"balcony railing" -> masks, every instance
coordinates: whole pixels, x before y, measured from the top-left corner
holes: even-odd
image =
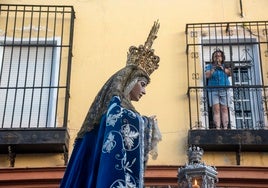
[[[187,92],[189,105],[189,128],[188,145],[198,145],[206,150],[237,151],[237,163],[240,164],[240,151],[267,151],[268,146],[267,95],[268,80],[267,78],[268,66],[268,21],[248,21],[246,22],[233,22],[199,23],[187,24],[185,32],[186,34],[186,47],[188,80],[188,88]],[[222,86],[210,88],[207,84],[207,79],[205,75],[205,71],[208,64],[212,63],[212,53],[218,49],[225,53],[225,66],[229,68],[231,72],[228,78],[230,84],[226,86]],[[217,129],[214,122],[212,109],[209,104],[209,95],[211,90],[219,89],[224,93],[228,94],[228,129]]]
[[[10,157],[10,166],[14,166],[16,153],[33,153],[64,152],[65,163],[67,162],[69,137],[67,129],[70,82],[71,71],[72,51],[73,35],[75,14],[72,6],[23,5],[16,5],[0,4],[0,153],[8,153]]]
[[[256,86],[219,86],[218,88],[215,86],[211,87],[207,86],[201,87],[189,87],[188,94],[189,103],[190,123],[190,129],[214,129],[216,128],[213,121],[212,107],[209,106],[209,100],[208,98],[211,90],[220,90],[228,93],[229,98],[227,98],[228,108],[228,116],[229,118],[228,129],[240,129],[253,130],[266,129],[268,126],[267,111],[268,113],[268,86]]]

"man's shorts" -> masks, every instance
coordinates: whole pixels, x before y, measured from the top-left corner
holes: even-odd
[[[227,90],[214,90],[212,91],[208,91],[208,93],[209,103],[210,107],[216,104],[220,104],[222,105],[229,106],[230,102],[230,98],[229,91]]]

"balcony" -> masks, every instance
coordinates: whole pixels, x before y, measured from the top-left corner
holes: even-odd
[[[75,14],[72,6],[13,5],[0,4],[0,29],[1,33],[0,40],[0,142],[0,153],[4,154],[8,154],[11,168],[15,166],[15,158],[17,153],[63,153],[65,165],[68,160],[68,153],[69,135],[67,130],[70,82],[71,72],[72,50],[74,24]]]
[[[235,86],[237,87],[227,87],[224,89],[230,93],[230,104],[228,109],[229,119],[228,128],[217,130],[213,122],[212,111],[208,104],[208,88],[190,88],[188,93],[189,99],[191,128],[188,133],[188,145],[197,145],[203,148],[207,151],[236,151],[238,156],[240,152],[246,151],[255,152],[268,152],[267,107],[267,98],[268,86],[242,87]],[[240,164],[239,156],[237,159],[237,164]]]
[[[208,151],[233,151],[237,152],[237,163],[240,163],[239,155],[241,151],[247,151],[262,152],[268,150],[268,133],[267,106],[268,93],[267,75],[268,51],[267,46],[268,42],[267,21],[252,21],[248,22],[234,22],[204,23],[186,24],[186,46],[188,79],[188,89],[187,93],[189,105],[189,113],[190,127],[188,137],[188,145],[197,145]],[[210,64],[212,60],[212,54],[217,48],[225,53],[225,60],[224,65],[230,69],[231,74],[228,78],[229,85],[225,86],[219,86],[219,88],[208,86],[205,74],[206,66]],[[213,89],[219,89],[228,95],[228,128],[218,130],[213,122],[213,117],[212,108],[209,104],[209,92]]]

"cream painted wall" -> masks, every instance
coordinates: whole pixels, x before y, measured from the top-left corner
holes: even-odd
[[[267,9],[268,5],[268,0],[243,0],[244,18],[240,16],[239,0],[189,0],[185,1],[179,0],[137,0],[133,1],[127,0],[78,0],[74,1],[68,0],[61,1],[41,0],[1,0],[2,4],[34,4],[73,5],[76,13],[72,70],[70,107],[68,127],[71,135],[70,150],[72,150],[73,141],[92,101],[100,88],[113,73],[125,65],[127,51],[130,46],[143,44],[154,21],[159,19],[161,25],[157,39],[153,46],[157,55],[161,58],[159,69],[153,73],[151,83],[147,89],[147,95],[138,103],[133,105],[144,115],[157,115],[163,139],[159,146],[159,156],[157,160],[151,160],[148,164],[161,165],[184,165],[187,160],[186,151],[187,133],[189,126],[188,106],[186,94],[187,88],[186,59],[185,27],[187,23],[192,23],[236,21],[262,21],[268,19]],[[38,155],[39,159],[43,156],[44,160],[35,160],[36,156],[17,156],[16,166],[58,166],[63,165],[62,155]],[[225,165],[235,165],[235,153],[205,153],[204,159],[207,164],[224,166]],[[263,153],[247,154],[242,154],[241,165],[268,165],[268,155]],[[6,160],[7,157],[2,155],[2,159]],[[32,163],[26,162],[32,159]]]

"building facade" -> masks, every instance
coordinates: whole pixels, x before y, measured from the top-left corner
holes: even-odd
[[[187,164],[187,148],[193,144],[202,147],[205,152],[203,158],[204,162],[217,168],[219,180],[216,187],[267,187],[268,154],[267,110],[268,36],[268,16],[265,8],[268,4],[266,0],[253,1],[249,0],[222,0],[216,2],[212,0],[164,1],[92,1],[88,0],[68,1],[46,1],[2,0],[0,7],[0,187],[58,187],[73,147],[73,142],[91,103],[101,86],[112,74],[125,65],[128,48],[133,45],[143,44],[153,22],[159,19],[160,27],[158,37],[154,45],[155,53],[160,56],[160,67],[152,76],[146,94],[139,103],[133,105],[144,115],[157,115],[163,138],[159,145],[159,155],[157,160],[150,159],[145,177],[146,187],[177,187],[178,168]],[[225,63],[231,71],[229,79],[230,85],[222,87],[224,91],[229,93],[228,130],[215,130],[208,94],[211,88],[207,84],[205,73],[206,66],[211,63],[213,53],[217,48],[225,52]]]

